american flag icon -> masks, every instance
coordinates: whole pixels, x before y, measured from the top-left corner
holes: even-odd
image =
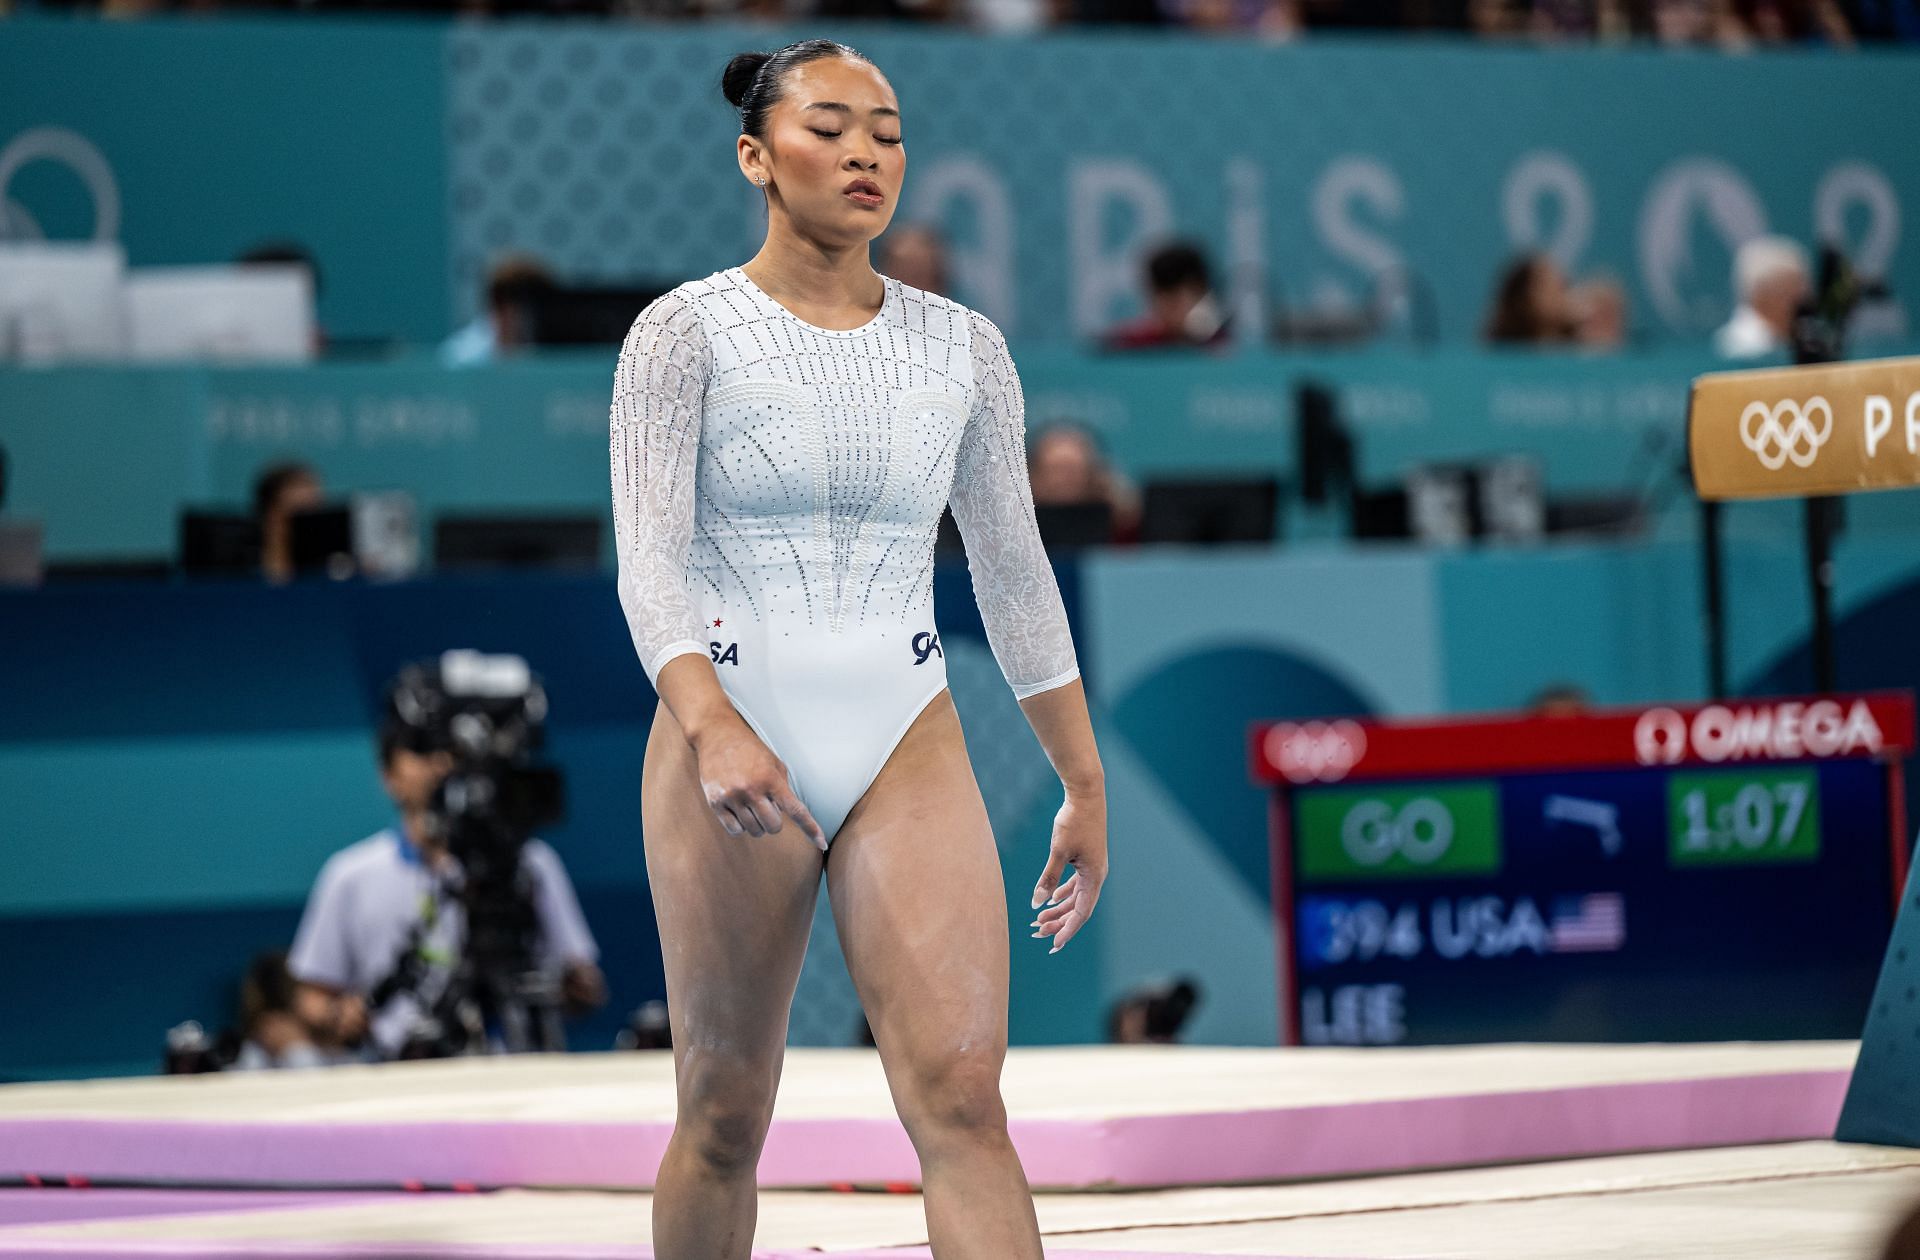
[[[1624,897],[1617,893],[1598,893],[1556,898],[1553,904],[1549,930],[1551,951],[1555,953],[1614,952],[1623,948],[1626,938]]]

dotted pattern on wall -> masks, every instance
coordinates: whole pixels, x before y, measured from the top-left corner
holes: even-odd
[[[954,297],[997,320],[1008,333],[1039,339],[1070,336],[1068,219],[1072,167],[1122,159],[1152,173],[1177,230],[1224,243],[1222,184],[1232,120],[1248,115],[1249,102],[1232,88],[1269,81],[1258,55],[1238,57],[1211,43],[1132,39],[1019,41],[940,38],[878,31],[704,27],[677,30],[505,22],[454,29],[448,51],[452,303],[461,321],[477,312],[488,262],[505,252],[534,252],[566,279],[584,283],[680,282],[745,260],[758,249],[766,231],[763,198],[736,166],[737,115],[718,91],[719,74],[732,53],[824,34],[841,38],[875,59],[900,92],[909,152],[907,188],[893,222],[936,221],[953,246]],[[1111,206],[1096,229],[1107,249],[1138,234],[1137,216]],[[1270,140],[1256,147],[1266,174],[1288,180],[1297,158]],[[1139,309],[1131,291],[1119,294],[1116,315]],[[1290,227],[1268,215],[1268,236]],[[1221,56],[1243,64],[1222,75]],[[981,173],[995,186],[982,197]]]
[[[681,281],[745,261],[764,240],[764,200],[737,168],[738,119],[717,86],[731,54],[820,35],[841,38],[874,59],[899,92],[909,160],[897,222],[932,222],[950,242],[953,297],[983,312],[1020,340],[1072,340],[1140,312],[1138,255],[1171,234],[1201,241],[1228,296],[1245,283],[1270,305],[1351,307],[1375,299],[1374,277],[1408,268],[1448,339],[1474,337],[1498,266],[1519,247],[1542,246],[1581,274],[1606,269],[1629,280],[1636,324],[1703,333],[1729,309],[1730,224],[1761,223],[1805,240],[1836,159],[1819,145],[1780,146],[1779,125],[1842,126],[1845,103],[1869,98],[1896,115],[1911,91],[1903,67],[1797,63],[1801,89],[1790,93],[1732,60],[1655,69],[1596,54],[1537,59],[1401,42],[1318,40],[1286,47],[1157,32],[1062,33],[1016,40],[831,23],[799,28],[502,22],[454,28],[447,42],[453,309],[470,315],[490,255],[531,250],[577,281]],[[1858,190],[1888,224],[1920,196],[1913,165],[1884,162],[1834,187]],[[1895,292],[1914,291],[1920,250],[1885,260]],[[1399,335],[1409,331],[1408,306],[1393,317]],[[1846,93],[1824,86],[1844,74]]]
[[[1869,1010],[1860,1050],[1836,1133],[1838,1140],[1920,1147],[1920,864],[1912,869]]]
[[[1046,848],[1025,831],[1047,796],[1058,797],[1059,784],[984,639],[943,635],[949,686],[962,722],[971,759],[1011,887],[1018,889],[1037,877],[1046,859]],[[843,1046],[855,1044],[862,1010],[846,967],[823,883],[789,1023],[788,1044],[802,1046]],[[1045,949],[1045,942],[1030,941],[1022,919],[1008,923],[1015,949],[1023,942]]]

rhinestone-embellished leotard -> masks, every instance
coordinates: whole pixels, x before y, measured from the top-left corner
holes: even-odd
[[[1002,334],[988,319],[963,305],[885,277],[883,307],[869,323],[852,330],[826,330],[802,320],[766,294],[738,267],[678,286],[649,305],[634,322],[619,356],[611,412],[611,477],[621,603],[648,680],[680,653],[706,653],[735,708],[789,769],[794,789],[831,839],[915,718],[947,683],[931,594],[935,536],[943,508],[950,507],[961,533],[990,646],[1009,684],[1020,698],[1068,683],[1079,674],[1061,597],[1040,540],[1025,466],[1023,394]]]

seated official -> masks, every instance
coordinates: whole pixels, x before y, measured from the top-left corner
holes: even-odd
[[[295,1004],[299,1015],[327,1049],[356,1049],[364,1059],[407,1058],[422,1017],[447,990],[465,947],[465,909],[458,896],[463,877],[459,861],[447,850],[433,807],[435,791],[454,765],[450,753],[419,748],[413,731],[394,722],[380,731],[379,753],[382,782],[400,812],[398,823],[334,854],[326,861],[312,890],[286,964],[296,983]],[[535,836],[520,849],[522,871],[529,879],[538,940],[536,966],[558,982],[565,1015],[580,1015],[606,1002],[605,981],[597,965],[598,950],[557,852]],[[414,956],[409,984],[381,999],[375,993],[399,966],[404,955]]]

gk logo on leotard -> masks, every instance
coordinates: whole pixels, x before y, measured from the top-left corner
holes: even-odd
[[[727,664],[738,665],[737,643],[731,643],[724,645],[716,641],[710,643],[710,653],[715,664]]]
[[[912,649],[916,657],[915,665],[925,664],[931,655],[940,655],[944,661],[944,654],[940,646],[937,634],[926,632],[919,632],[912,641]]]

